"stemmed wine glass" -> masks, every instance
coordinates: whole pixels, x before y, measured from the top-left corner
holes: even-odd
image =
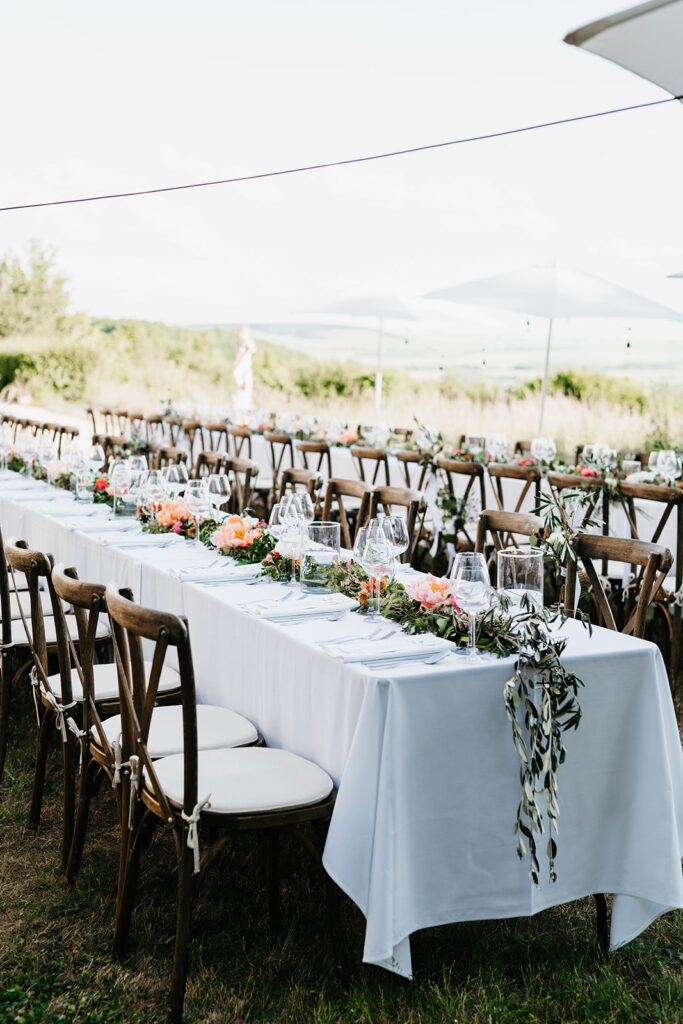
[[[193,517],[195,521],[196,528],[195,533],[195,543],[200,544],[200,524],[201,518],[207,514],[210,509],[210,505],[209,494],[206,480],[202,479],[190,479],[185,489],[184,500],[188,510]]]
[[[480,660],[476,653],[476,615],[490,606],[491,600],[491,588],[489,575],[484,555],[480,553],[465,552],[456,554],[451,576],[453,583],[453,595],[458,606],[467,612],[469,629],[468,656],[472,663]]]
[[[296,559],[300,545],[300,534],[305,521],[302,501],[303,495],[292,493],[282,497],[279,503],[279,522],[284,528],[284,535],[290,534],[291,542],[291,548],[292,572],[290,586],[297,584],[296,575]]]
[[[398,564],[400,555],[407,551],[410,545],[410,539],[405,518],[395,515],[385,515],[372,520],[367,528],[371,537],[384,536],[391,547]]]
[[[380,617],[381,585],[384,579],[391,580],[395,574],[396,560],[392,546],[386,535],[382,532],[372,533],[368,526],[362,546],[359,550],[360,562],[369,577],[371,600],[374,591],[374,606],[371,612],[372,617]]]
[[[148,472],[144,483],[143,496],[145,504],[152,510],[161,506],[166,497],[167,492],[166,483],[160,470],[152,470]]]
[[[85,461],[89,467],[93,475],[105,465],[106,459],[104,449],[100,444],[93,444],[86,449],[85,456]]]
[[[168,465],[162,471],[166,483],[166,487],[169,493],[175,500],[185,489],[189,480],[189,476],[186,465],[182,462]]]
[[[215,510],[217,516],[219,511],[230,500],[231,494],[231,487],[226,473],[209,474],[207,483],[209,499]]]
[[[656,460],[656,466],[658,471],[666,478],[671,481],[675,480],[680,474],[681,468],[681,462],[677,455],[675,450],[662,449],[658,454]]]

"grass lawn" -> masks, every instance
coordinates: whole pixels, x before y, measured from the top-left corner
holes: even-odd
[[[357,965],[346,990],[342,988],[331,961],[320,880],[291,844],[283,848],[283,932],[276,936],[270,929],[256,841],[244,834],[202,879],[196,903],[185,1013],[187,1022],[281,1022],[285,1024],[528,1024],[535,1022],[630,1022],[679,1024],[683,1019],[683,913],[670,913],[628,946],[605,960],[596,950],[593,900],[589,899],[527,919],[450,925],[415,934],[412,941],[415,981],[409,984],[379,969],[361,965],[363,918],[349,901],[344,904],[343,927],[350,960]],[[163,1020],[172,958],[175,900],[175,859],[169,835],[159,832],[143,859],[129,958],[122,967],[110,959],[118,852],[116,804],[105,783],[95,804],[81,873],[74,889],[66,884],[59,868],[61,774],[57,757],[52,759],[40,831],[33,834],[26,825],[32,775],[33,725],[30,706],[15,706],[7,768],[0,792],[0,1022],[72,1022],[80,1024],[138,1024]]]

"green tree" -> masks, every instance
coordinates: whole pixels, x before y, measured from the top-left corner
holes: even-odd
[[[68,316],[67,309],[69,299],[65,279],[58,274],[54,266],[54,253],[33,240],[26,262],[9,253],[0,260],[0,338],[17,337],[40,334],[52,336],[70,334],[78,318]]]

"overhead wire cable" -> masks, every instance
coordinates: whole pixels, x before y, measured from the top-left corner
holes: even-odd
[[[0,207],[0,212],[23,210],[127,198],[254,181],[376,161],[466,144],[496,139],[648,108],[659,106],[683,99],[683,94],[664,99],[601,111],[463,138],[363,156],[294,167],[222,179],[123,192],[20,204]]]

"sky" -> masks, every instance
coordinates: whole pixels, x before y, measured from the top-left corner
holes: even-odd
[[[662,90],[610,63],[561,41],[568,31],[620,8],[617,0],[412,0],[115,0],[0,0],[2,131],[0,143],[0,205],[209,180],[425,144],[664,98]],[[94,315],[199,323],[293,318],[353,293],[390,292],[408,298],[464,280],[550,260],[576,266],[683,310],[683,281],[668,281],[667,274],[683,270],[683,205],[679,199],[683,155],[683,104],[670,105],[508,138],[285,178],[148,197],[0,214],[0,252],[25,252],[32,237],[56,248],[75,306]]]

